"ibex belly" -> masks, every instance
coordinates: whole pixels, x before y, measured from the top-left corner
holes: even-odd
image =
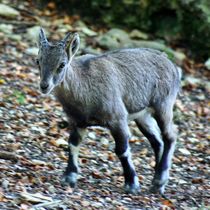
[[[130,121],[143,117],[146,113],[147,113],[151,115],[155,112],[154,111],[152,108],[146,108],[140,111],[135,113],[131,113],[131,115],[129,112],[128,119]]]

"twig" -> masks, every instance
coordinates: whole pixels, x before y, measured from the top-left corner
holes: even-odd
[[[201,207],[200,206],[196,200],[194,199],[196,198],[190,197],[189,197],[197,207]]]
[[[64,202],[60,200],[54,200],[56,201],[51,201],[38,204],[33,206],[30,210],[34,210],[32,209],[37,210],[41,207],[54,207],[59,205]]]
[[[18,159],[18,156],[11,152],[4,151],[0,151],[0,159],[11,160],[16,161],[17,163]]]
[[[95,156],[85,155],[81,155],[80,153],[79,158],[92,159],[96,159],[96,157]]]

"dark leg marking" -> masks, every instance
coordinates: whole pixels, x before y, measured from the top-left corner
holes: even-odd
[[[155,115],[155,118],[161,131],[164,144],[164,149],[162,157],[158,166],[156,169],[155,175],[153,181],[153,186],[152,191],[157,192],[161,192],[159,193],[163,194],[165,189],[165,185],[167,184],[169,176],[169,171],[171,167],[171,164],[174,151],[176,142],[176,136],[174,131],[173,122],[172,117],[173,119],[173,114],[172,107],[168,109],[167,108],[167,113],[165,109],[161,110],[158,110]]]
[[[130,136],[129,128],[128,127],[127,122],[123,122],[123,124],[119,124],[112,127],[111,125],[110,129],[111,133],[115,141],[116,146],[115,151],[116,154],[119,158],[121,162],[123,169],[125,181],[125,188],[126,192],[131,193],[138,193],[139,189],[139,184],[135,169],[131,158],[131,155],[128,141]]]
[[[163,143],[158,140],[156,136],[150,131],[148,130],[150,129],[145,129],[136,119],[136,123],[139,129],[142,133],[149,141],[154,151],[155,155],[156,164],[155,168],[157,168],[158,165],[162,155],[163,145]]]
[[[65,181],[70,184],[71,187],[75,187],[77,179],[78,167],[78,158],[80,146],[80,144],[82,140],[84,133],[84,129],[75,128],[70,134],[69,141],[69,153],[68,164],[65,173],[64,172]]]

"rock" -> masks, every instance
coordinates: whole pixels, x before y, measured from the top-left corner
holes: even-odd
[[[0,32],[3,32],[5,34],[12,34],[13,30],[13,25],[7,24],[0,24]]]
[[[97,34],[95,31],[91,30],[90,29],[86,27],[83,27],[79,29],[86,35],[89,36],[96,36]]]
[[[18,11],[11,7],[4,4],[0,4],[0,16],[8,17],[11,18],[15,18],[21,14],[18,12]]]
[[[29,55],[32,55],[37,56],[38,54],[39,49],[37,47],[34,47],[26,49],[25,53]]]
[[[136,29],[135,29],[133,30],[132,30],[130,34],[130,38],[137,39],[148,39],[148,35],[147,34]]]
[[[7,37],[12,40],[15,41],[21,41],[22,37],[21,35],[17,34],[8,34]]]
[[[106,33],[98,37],[97,40],[98,44],[103,47],[107,49],[111,49],[122,48],[127,44],[131,42],[130,38],[129,37],[128,33],[120,29],[111,29]]]
[[[175,51],[172,49],[166,46],[165,44],[158,41],[153,41],[137,40],[133,40],[132,42],[132,46],[135,47],[151,48],[154,49],[162,51],[166,53],[170,59],[175,60],[175,62],[179,65],[181,65],[186,57],[186,55],[184,53]]]
[[[86,27],[86,25],[83,21],[79,20],[78,20],[74,23],[74,27]]]
[[[113,38],[114,39],[119,40],[117,41],[122,42],[130,40],[128,33],[120,29],[115,28],[110,30],[107,32],[107,35]]]
[[[88,27],[83,21],[79,20],[74,24],[76,30],[79,31],[88,36],[96,36],[97,34],[98,33],[94,31],[88,28]]]
[[[210,58],[208,58],[208,59],[204,64],[207,69],[210,70]]]
[[[97,42],[100,46],[110,50],[119,48],[120,46],[119,42],[116,42],[118,41],[112,39],[111,37],[106,35],[103,35],[97,38]]]
[[[66,24],[64,25],[60,25],[57,30],[58,33],[63,34],[64,34],[72,30],[72,26]]]

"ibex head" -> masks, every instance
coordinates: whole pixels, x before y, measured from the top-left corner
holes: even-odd
[[[79,40],[79,35],[77,33],[71,34],[73,33],[68,33],[63,40],[57,42],[53,44],[48,42],[48,41],[44,32],[43,29],[40,29],[39,38],[39,51],[37,60],[37,64],[40,71],[40,89],[42,93],[47,94],[51,92],[55,86],[59,85],[63,80],[66,72],[70,64],[73,57],[76,53],[79,47],[80,39]]]

